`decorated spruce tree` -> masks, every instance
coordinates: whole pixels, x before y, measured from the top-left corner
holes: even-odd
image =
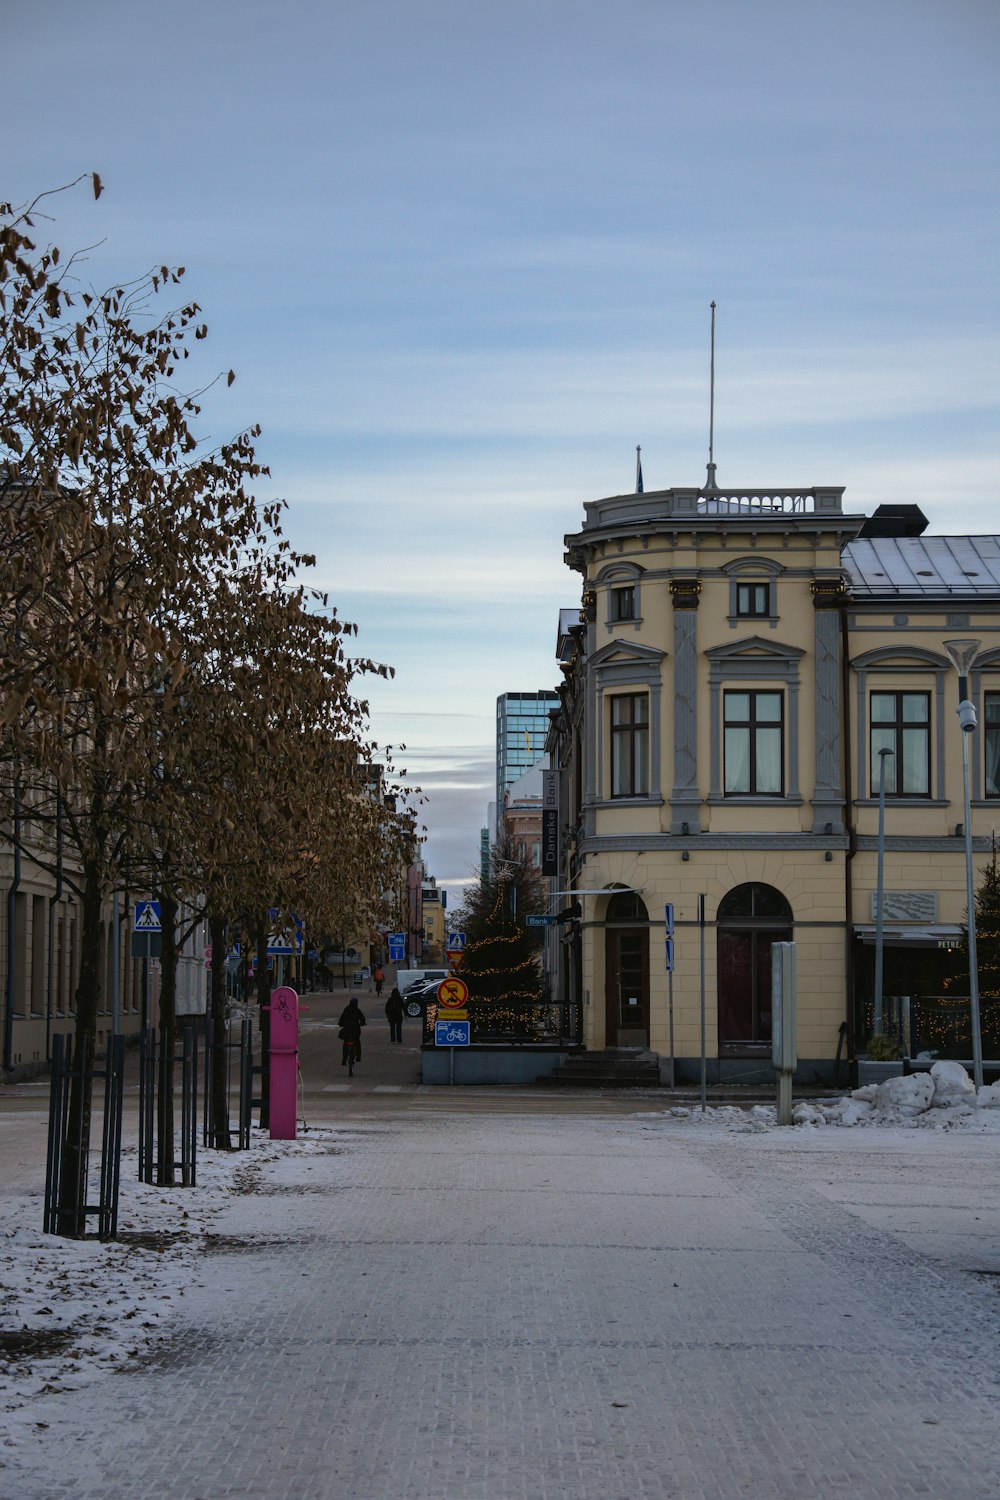
[[[537,1030],[538,1004],[544,997],[541,963],[542,927],[527,926],[526,917],[541,914],[547,909],[544,885],[537,868],[519,854],[508,830],[503,830],[491,852],[488,873],[471,887],[465,899],[463,919],[467,940],[461,972],[469,987],[473,1034],[511,1035],[529,1040]]]

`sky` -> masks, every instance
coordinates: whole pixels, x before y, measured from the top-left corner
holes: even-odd
[[[1000,532],[998,221],[1000,217],[1000,9],[993,0],[379,0],[175,0],[155,7],[130,0],[6,0],[2,198],[19,202],[96,169],[107,190],[95,204],[81,188],[51,201],[50,239],[64,250],[89,246],[85,277],[100,288],[161,263],[179,265],[209,324],[205,371],[236,370],[205,397],[202,432],[214,441],[259,422],[258,454],[271,469],[260,498],[284,497],[288,537],[318,558],[312,580],[359,629],[357,651],[394,667],[393,680],[364,684],[374,737],[423,790],[427,869],[456,897],[474,872],[495,774],[495,699],[503,692],[555,687],[557,610],[580,602],[580,578],[563,565],[563,537],[581,525],[584,501],[634,489],[636,444],[641,444],[645,490],[703,483],[707,458],[710,302],[717,301],[715,452],[719,485],[845,485],[849,512],[903,500],[921,505],[934,532]]]

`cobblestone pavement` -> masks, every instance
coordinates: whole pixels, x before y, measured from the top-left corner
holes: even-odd
[[[280,1173],[262,1169],[226,1212],[169,1339],[144,1367],[47,1401],[44,1431],[6,1500],[528,1500],[689,1500],[941,1497],[982,1500],[1000,1494],[996,1433],[1000,1307],[997,1285],[839,1202],[855,1177],[875,1171],[850,1143],[809,1147],[798,1132],[760,1137],[701,1132],[643,1118],[432,1113],[401,1119],[388,1114],[339,1127],[326,1152]],[[864,1144],[884,1183],[924,1183],[935,1151],[948,1151],[969,1192],[996,1167],[994,1141],[893,1141]]]

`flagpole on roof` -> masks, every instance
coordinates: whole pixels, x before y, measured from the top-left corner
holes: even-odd
[[[710,374],[710,418],[709,441],[709,454],[705,489],[714,491],[717,487],[716,478],[716,466],[714,460],[714,408],[715,386],[715,338],[716,316],[716,303],[713,299],[710,305],[711,309]]]
[[[638,495],[643,493],[643,481],[641,463],[641,446],[637,444],[636,449],[637,458],[636,467],[636,487],[635,491]]]

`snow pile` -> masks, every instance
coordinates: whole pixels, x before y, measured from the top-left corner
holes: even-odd
[[[800,1102],[792,1109],[792,1125],[812,1127],[901,1126],[918,1128],[1000,1133],[1000,1080],[978,1090],[964,1067],[959,1062],[945,1060],[934,1063],[930,1070],[891,1078],[882,1083],[866,1085],[837,1100]],[[665,1110],[635,1112],[634,1118],[682,1123],[693,1128],[724,1126],[730,1133],[755,1134],[778,1127],[775,1105],[708,1104],[705,1110],[696,1105],[674,1106]]]
[[[794,1125],[811,1126],[832,1125],[844,1127],[889,1125],[925,1128],[989,1130],[1000,1131],[1000,1082],[983,1086],[978,1092],[966,1069],[958,1062],[945,1060],[934,1063],[929,1071],[891,1078],[880,1084],[869,1084],[853,1091],[851,1095],[830,1103],[801,1101],[792,1111]]]

